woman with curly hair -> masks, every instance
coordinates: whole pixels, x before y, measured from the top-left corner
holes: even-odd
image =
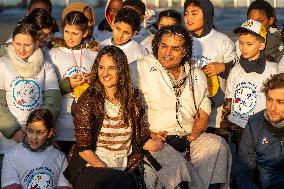
[[[105,46],[99,53],[94,63],[91,74],[91,81],[90,86],[81,96],[72,110],[74,118],[76,142],[72,152],[70,164],[65,172],[65,176],[72,183],[74,188],[94,188],[98,189],[103,188],[136,188],[136,184],[129,173],[132,172],[142,159],[142,149],[154,151],[160,149],[163,144],[161,142],[150,139],[147,125],[145,119],[144,109],[141,97],[137,89],[133,89],[127,59],[122,50],[114,46]]]

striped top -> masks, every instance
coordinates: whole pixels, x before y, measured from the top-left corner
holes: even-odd
[[[121,114],[120,108],[120,104],[113,104],[107,100],[105,102],[105,115],[102,127],[99,134],[97,143],[96,154],[102,160],[110,167],[122,170],[126,169],[127,161],[127,157],[131,152],[131,143],[132,129],[129,124],[125,124]]]

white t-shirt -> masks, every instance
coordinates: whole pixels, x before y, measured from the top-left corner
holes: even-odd
[[[193,68],[191,73],[193,78],[190,80],[189,65],[185,63],[185,71],[188,76],[185,82],[185,86],[179,98],[179,107],[177,112],[177,99],[174,89],[167,71],[152,54],[151,54],[138,61],[134,62],[129,65],[132,72],[132,80],[134,85],[138,87],[141,91],[145,101],[148,119],[151,131],[156,132],[167,131],[167,135],[184,135],[190,133],[195,121],[194,117],[199,107],[209,115],[211,110],[211,104],[208,95],[207,82],[204,74],[199,68]],[[191,80],[193,82],[194,94],[192,92]],[[196,109],[195,110],[194,101],[196,105]]]
[[[82,65],[80,62],[81,50],[73,50],[74,57],[71,50],[63,47],[58,48],[50,49],[49,53],[51,61],[55,66],[57,73],[59,79],[62,79],[66,77],[69,77],[79,72],[86,73],[90,73],[93,64],[96,57],[97,53],[96,51],[92,51],[88,49],[82,49]],[[71,114],[71,107],[74,100],[74,97],[72,93],[70,93],[63,96],[62,101],[61,110],[59,115],[56,121],[57,140],[64,141],[75,141],[75,136],[74,129],[73,118]],[[74,58],[75,55],[75,60]]]
[[[53,189],[59,186],[71,186],[67,180],[64,176],[63,173],[67,166],[67,160],[64,154],[58,150],[51,146],[42,152],[32,152],[27,149],[20,142],[4,155],[1,177],[1,183],[2,187],[4,187],[13,184],[21,184],[24,189],[38,188]]]
[[[153,34],[149,36],[140,43],[147,51],[150,55],[152,52],[152,42],[154,38],[154,34]]]
[[[106,100],[104,104],[105,114],[106,115],[103,121],[103,124],[101,128],[100,132],[98,136],[97,147],[95,153],[103,162],[107,164],[107,166],[115,169],[124,170],[127,165],[127,157],[132,151],[131,147],[132,129],[130,124],[125,125],[120,114],[120,108],[121,108],[120,104],[112,104],[110,101]]]
[[[222,33],[216,31],[216,30],[212,29],[206,36],[200,38],[192,37],[193,41],[192,58],[193,63],[200,68],[201,68],[212,62],[227,63],[236,60],[236,56],[234,43],[229,37]],[[218,75],[219,85],[219,89],[215,97],[215,101],[216,107],[212,107],[212,111],[209,117],[208,127],[219,128],[220,126],[222,111],[222,106],[224,102],[224,94],[226,81]]]
[[[147,54],[146,50],[139,44],[135,41],[133,40],[131,40],[125,44],[117,46],[118,47],[124,52],[127,57],[128,61],[128,63],[130,63],[139,59],[143,57]],[[110,38],[100,43],[101,48],[108,45],[114,45],[112,41],[112,38]]]
[[[284,54],[283,56],[279,63],[279,73],[284,73]]]
[[[52,65],[46,62],[43,66],[41,70],[36,77],[32,78],[25,78],[21,77],[11,64],[9,59],[5,56],[0,58],[0,89],[6,90],[6,98],[8,107],[10,111],[17,119],[23,128],[25,127],[28,116],[30,112],[38,108],[43,105],[43,92],[50,89],[55,89],[59,90],[57,78],[55,71]],[[14,140],[5,138],[0,132],[0,153],[5,153],[9,149],[16,144]]]
[[[93,37],[96,41],[101,42],[107,39],[112,37],[112,32],[104,30],[98,30],[98,25],[94,27],[93,33]]]
[[[141,44],[142,41],[146,39],[146,38],[152,34],[151,32],[146,29],[142,26],[141,25],[140,30],[136,35],[134,35],[132,39],[136,41],[137,43]]]
[[[240,64],[235,65],[231,71],[228,77],[227,81],[226,94],[226,98],[232,98],[231,113],[228,118],[231,122],[243,128],[246,126],[248,118],[252,115],[266,108],[266,101],[265,94],[260,91],[264,81],[272,75],[278,73],[278,64],[270,62],[266,62],[266,66],[264,72],[261,74],[255,73],[257,72],[246,73]]]

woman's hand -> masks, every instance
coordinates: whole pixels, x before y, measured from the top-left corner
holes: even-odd
[[[99,160],[94,164],[92,166],[94,167],[107,168],[107,166],[103,161]]]
[[[156,152],[160,151],[164,148],[165,142],[160,140],[149,139],[144,145],[143,148],[145,150],[147,150],[151,152]]]
[[[212,76],[220,74],[220,73],[225,71],[225,67],[224,63],[214,62],[209,63],[206,67],[205,65],[205,68],[203,69],[204,73],[209,77],[213,77]]]
[[[79,152],[79,154],[87,163],[88,161],[88,164],[94,167],[105,167],[106,169],[107,165],[106,166],[105,162],[102,161],[92,150],[86,150],[82,152]]]
[[[80,74],[73,74],[70,78],[70,84],[73,89],[76,87],[80,86],[84,83],[86,82],[81,76]]]

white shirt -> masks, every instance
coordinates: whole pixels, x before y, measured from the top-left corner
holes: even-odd
[[[141,25],[140,30],[136,35],[134,35],[132,39],[136,41],[137,43],[141,44],[142,41],[146,39],[146,38],[152,34],[151,32],[146,29]]]
[[[130,64],[130,68],[132,72],[132,80],[135,86],[138,86],[142,93],[146,104],[146,109],[151,131],[156,132],[167,131],[169,135],[184,135],[190,133],[195,121],[194,117],[196,114],[197,110],[195,109],[191,84],[190,84],[193,80],[194,96],[197,109],[201,108],[203,110],[209,115],[211,110],[211,104],[208,95],[207,82],[204,74],[199,68],[192,68],[192,79],[188,76],[185,82],[186,82],[185,87],[179,98],[180,104],[177,112],[176,109],[177,99],[169,76],[167,72],[153,55],[150,55],[138,61]],[[189,65],[185,63],[185,71],[189,76]],[[180,126],[178,123],[179,120]]]
[[[147,54],[146,50],[139,44],[135,41],[133,40],[131,40],[125,44],[117,46],[118,47],[124,52],[127,57],[128,61],[128,63],[130,63],[139,59],[143,57]],[[112,42],[112,38],[110,38],[100,43],[101,48],[108,45],[115,45]]]
[[[147,51],[150,55],[152,52],[152,42],[154,38],[154,34],[153,34],[149,36],[140,43]]]
[[[120,104],[114,105],[110,101],[106,100],[104,104],[105,106],[105,113],[106,117],[104,118],[102,127],[98,136],[97,147],[95,153],[101,160],[107,164],[107,166],[115,169],[124,170],[127,165],[127,157],[132,151],[131,147],[132,129],[130,124],[124,124],[120,112],[120,108],[121,108]]]
[[[67,166],[67,160],[64,154],[58,150],[51,146],[42,152],[32,152],[27,149],[20,142],[4,155],[1,177],[1,183],[2,187],[4,187],[13,184],[22,184],[23,189],[38,188],[53,189],[59,186],[71,186],[64,176],[63,173]]]
[[[52,65],[46,62],[43,66],[41,70],[36,77],[32,78],[25,78],[21,77],[11,64],[9,59],[4,56],[0,58],[0,89],[6,90],[6,98],[8,107],[10,111],[17,119],[23,128],[25,128],[27,119],[30,112],[38,108],[43,105],[43,92],[50,89],[55,89],[59,90],[57,78],[55,71]],[[0,153],[5,153],[9,149],[16,144],[14,140],[5,138],[0,132]]]
[[[284,54],[283,56],[279,63],[279,73],[284,73]]]
[[[227,63],[236,60],[237,57],[235,51],[235,47],[233,41],[229,37],[222,33],[216,31],[216,30],[212,29],[206,36],[200,38],[192,37],[193,41],[192,58],[193,63],[200,68],[205,66],[212,62]],[[218,75],[219,85],[219,89],[217,93],[214,98],[216,106],[212,108],[212,112],[209,117],[208,127],[219,128],[220,126],[222,111],[222,106],[224,102],[224,94],[226,81]]]
[[[278,64],[270,62],[266,62],[265,71],[261,74],[255,73],[257,72],[246,73],[240,64],[235,65],[231,71],[228,77],[227,82],[226,94],[226,98],[232,98],[231,113],[228,118],[232,123],[234,123],[243,128],[246,126],[249,116],[253,115],[258,112],[266,108],[266,101],[265,94],[261,92],[261,88],[265,80],[269,78],[273,74],[278,74]]]
[[[71,50],[63,47],[54,48],[49,51],[50,58],[56,69],[58,78],[61,79],[72,76],[72,75],[80,72],[85,73],[90,73],[93,64],[97,53],[96,51],[92,51],[88,49],[82,49],[82,65],[80,62],[81,50],[73,50],[74,57]],[[70,93],[63,96],[62,101],[61,110],[59,115],[56,121],[57,140],[64,141],[75,141],[75,136],[74,129],[73,118],[71,114],[71,107],[74,100],[74,97],[72,93]],[[75,55],[75,60],[74,58]]]
[[[107,39],[112,37],[112,32],[104,30],[98,30],[98,25],[94,27],[93,33],[93,37],[96,41],[101,42]]]

